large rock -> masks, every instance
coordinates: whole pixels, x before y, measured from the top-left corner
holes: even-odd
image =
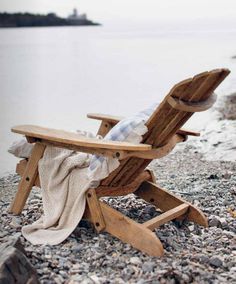
[[[5,243],[0,246],[0,284],[30,284],[39,283],[36,270],[32,266],[24,253],[25,253],[23,246],[21,244],[19,239],[11,239]]]

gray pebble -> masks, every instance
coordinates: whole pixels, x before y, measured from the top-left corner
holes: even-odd
[[[19,217],[13,216],[10,224],[11,227],[16,228],[16,229],[21,227],[21,218]]]
[[[215,256],[214,256],[210,258],[209,263],[211,265],[217,268],[222,266],[223,264],[222,260],[219,258]]]
[[[68,276],[68,275],[65,271],[61,270],[60,269],[59,273],[63,278],[67,278]]]
[[[3,238],[9,234],[6,232],[0,231],[0,238]]]
[[[209,258],[207,255],[200,255],[199,257],[199,261],[203,264],[204,264],[208,263],[210,259]]]
[[[143,262],[142,269],[144,272],[152,272],[154,268],[156,265],[154,262],[148,261],[144,263]]]
[[[143,262],[139,259],[141,258],[135,257],[131,257],[130,259],[130,263],[136,265],[141,265],[142,263]]]
[[[217,227],[221,225],[219,218],[215,216],[212,216],[209,220],[209,226],[212,227]]]

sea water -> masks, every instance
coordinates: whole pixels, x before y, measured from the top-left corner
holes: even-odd
[[[134,28],[103,26],[99,27],[66,27],[44,28],[0,29],[0,176],[9,172],[13,172],[17,159],[6,152],[10,144],[22,136],[11,133],[10,128],[15,125],[24,124],[35,124],[43,126],[68,130],[89,130],[95,133],[99,123],[86,118],[86,113],[93,112],[125,116],[132,114],[162,99],[174,84],[197,73],[221,67],[229,68],[232,72],[230,76],[217,90],[220,95],[226,95],[236,90],[236,77],[235,73],[236,59],[231,58],[236,54],[236,29],[206,30],[169,30],[151,26]],[[204,120],[204,115],[199,119],[192,120],[189,127],[198,129]]]

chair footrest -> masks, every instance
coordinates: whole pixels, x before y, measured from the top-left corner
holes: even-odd
[[[153,230],[158,227],[182,215],[186,213],[189,207],[189,204],[184,203],[172,209],[165,212],[159,216],[156,217],[142,224],[142,225],[151,230]]]

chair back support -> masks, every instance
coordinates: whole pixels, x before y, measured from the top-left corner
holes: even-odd
[[[208,72],[201,73],[191,78],[183,81],[175,85],[154,112],[147,122],[148,131],[143,138],[143,143],[149,144],[156,148],[164,145],[168,142],[193,114],[194,107],[191,107],[191,112],[186,108],[187,111],[180,110],[173,107],[170,103],[170,97],[173,98],[182,105],[186,105],[190,104],[198,106],[199,111],[199,105],[203,105],[212,95],[214,91],[230,72],[228,69],[218,69]],[[101,185],[112,186],[122,186],[131,183],[147,166],[152,160],[147,160],[133,157],[122,160],[120,166],[105,179],[102,181]]]

